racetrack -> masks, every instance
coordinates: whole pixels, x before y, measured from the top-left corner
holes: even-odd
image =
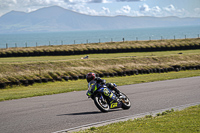
[[[86,91],[75,92],[52,95],[29,98],[0,102],[0,133],[10,133],[14,132],[19,133],[48,133],[58,131],[65,129],[93,123],[131,115],[163,109],[182,105],[200,102],[200,77],[195,77],[191,78],[187,78],[154,82],[131,85],[122,86],[118,87],[121,91],[125,93],[131,99],[132,107],[128,110],[116,109],[110,112],[106,113],[101,113],[96,107],[91,99],[88,99],[86,95],[85,96]]]

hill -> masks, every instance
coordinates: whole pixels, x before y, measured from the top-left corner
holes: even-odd
[[[167,17],[144,17],[116,16],[93,16],[82,14],[68,10],[58,6],[54,6],[50,7],[47,7],[28,13],[16,11],[12,11],[0,17],[0,33],[12,33],[35,32],[57,32],[64,31],[87,30],[95,30],[116,29],[123,29],[136,28],[157,27],[180,26],[200,25],[200,18],[189,18]]]

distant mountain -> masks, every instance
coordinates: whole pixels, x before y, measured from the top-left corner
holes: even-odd
[[[64,31],[87,30],[93,30],[116,29],[125,29],[135,28],[158,27],[181,26],[200,25],[200,18],[189,18],[167,17],[140,17],[118,16],[111,17],[105,16],[93,16],[82,14],[65,9],[58,6],[53,6],[51,7],[42,8],[33,12],[28,13],[15,11],[12,11],[0,17],[0,33],[12,33],[35,32],[51,32]]]

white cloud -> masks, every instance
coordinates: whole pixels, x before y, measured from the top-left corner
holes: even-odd
[[[157,17],[161,15],[162,9],[158,6],[156,6],[151,8],[146,4],[142,4],[144,5],[140,6],[139,11],[139,13],[137,13],[138,15],[143,16],[156,16]]]
[[[27,8],[26,11],[27,12],[29,13],[30,12],[36,11],[38,9],[32,8]]]
[[[40,8],[45,7],[56,5],[60,6],[64,8],[72,10],[78,12],[91,15],[112,15],[110,16],[118,15],[139,16],[152,16],[159,17],[168,16],[189,17],[200,17],[200,9],[199,7],[194,9],[193,11],[189,13],[188,11],[184,9],[180,9],[171,4],[167,6],[163,7],[158,6],[151,7],[148,5],[142,2],[142,3],[138,10],[134,10],[131,6],[131,4],[125,5],[119,9],[115,9],[106,7],[103,5],[101,9],[96,9],[90,6],[89,7],[89,3],[97,3],[95,4],[102,3],[115,3],[121,2],[120,4],[122,4],[122,2],[139,2],[144,1],[146,0],[0,0],[0,16],[12,10],[29,12],[34,11]]]
[[[150,7],[146,4],[143,4],[143,5],[139,7],[139,13],[136,14],[139,14],[141,16],[147,16],[162,17],[172,16],[185,17],[191,17],[191,15],[187,10],[183,9],[179,9],[175,8],[175,6],[171,4],[165,7],[162,7],[162,8],[158,6]],[[132,11],[135,12],[137,11]]]
[[[161,8],[158,6],[156,6],[151,9],[151,10],[156,13],[160,13],[161,12]]]
[[[84,3],[110,3],[110,1],[108,0],[64,0],[64,2],[69,3],[77,4]]]
[[[89,0],[88,4],[89,3],[110,3],[110,1],[104,0]]]
[[[150,9],[148,5],[146,4],[142,4],[144,5],[140,6],[140,11],[142,12],[146,12],[150,11]]]
[[[85,6],[82,4],[77,4],[75,5],[67,5],[66,8],[70,10],[84,14],[91,15],[99,15],[99,14],[96,10],[92,9],[89,7]]]
[[[105,7],[102,7],[102,13],[105,14],[110,14],[110,9]]]
[[[169,12],[171,11],[175,11],[176,10],[174,6],[172,4],[168,6],[163,8],[165,10]]]
[[[1,8],[5,7],[3,8],[16,7],[24,7],[39,6],[46,6],[55,4],[59,4],[64,3],[64,0],[0,0],[0,6]]]
[[[64,0],[65,2],[74,3],[106,3],[119,2],[132,2],[141,1],[145,1],[143,0]]]
[[[145,1],[143,0],[115,0],[118,2],[132,2],[141,1]]]
[[[125,5],[127,6],[124,6],[119,10],[116,11],[116,13],[121,14],[129,14],[131,10],[131,7],[129,5]]]
[[[15,5],[16,3],[17,5],[17,1],[15,0],[0,0],[0,9],[3,10],[1,9],[6,9],[11,7]]]
[[[126,13],[130,13],[131,9],[132,8],[128,5],[122,7],[122,11]]]
[[[191,17],[195,15],[188,12],[188,11],[182,8],[183,9],[178,9],[173,5],[172,4],[166,7],[163,7],[163,15],[166,16],[171,16],[186,17]]]
[[[195,8],[194,11],[199,13],[200,12],[200,8]]]
[[[195,7],[194,12],[195,17],[200,17],[200,8],[196,8]]]

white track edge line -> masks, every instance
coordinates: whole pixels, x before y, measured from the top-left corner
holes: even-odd
[[[162,109],[157,110],[143,113],[132,115],[121,117],[113,119],[97,122],[88,124],[75,127],[62,130],[54,132],[51,133],[65,133],[71,131],[77,131],[82,129],[86,129],[94,126],[96,127],[106,125],[112,123],[118,122],[121,121],[125,121],[131,119],[139,118],[149,114],[153,115],[157,115],[156,114],[161,112],[164,111],[171,109],[172,109],[172,108],[177,110],[178,108],[179,110],[192,106],[199,105],[200,103],[200,102],[195,102],[197,103],[192,103],[178,106]]]

